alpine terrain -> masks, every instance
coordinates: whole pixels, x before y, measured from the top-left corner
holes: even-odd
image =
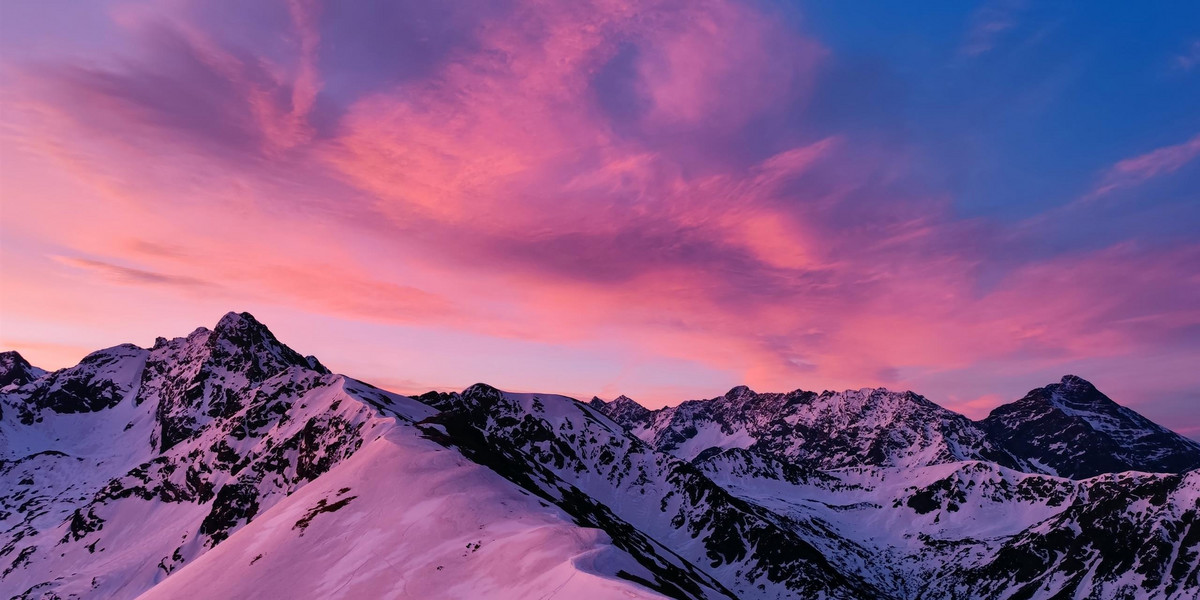
[[[1071,374],[973,421],[912,392],[877,389],[759,393],[741,385],[718,397],[651,411],[628,398],[582,402],[559,395],[510,393],[479,383],[460,392],[402,396],[329,371],[318,359],[293,351],[248,313],[229,313],[209,328],[143,348],[128,344],[96,351],[71,368],[46,373],[13,351],[0,354],[0,599],[171,598],[852,599],[1197,599],[1200,591],[1200,444],[1158,426]]]

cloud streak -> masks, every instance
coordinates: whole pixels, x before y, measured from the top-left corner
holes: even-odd
[[[971,14],[969,27],[960,50],[961,54],[968,57],[977,57],[992,51],[999,43],[1002,36],[1017,26],[1017,16],[1024,7],[1024,1],[1006,0],[985,2],[986,3]]]
[[[188,288],[201,288],[213,286],[215,284],[190,277],[170,274],[114,264],[98,260],[76,257],[54,256],[55,260],[61,263],[82,269],[93,271],[122,283],[153,285],[176,286]]]
[[[1094,199],[1122,189],[1134,187],[1154,179],[1174,173],[1190,163],[1200,154],[1200,133],[1186,141],[1178,144],[1162,147],[1146,153],[1119,161],[1104,173],[1095,187],[1086,198]]]
[[[1187,46],[1185,50],[1181,53],[1176,55],[1173,60],[1173,66],[1178,69],[1183,71],[1188,72],[1200,65],[1200,40],[1193,40]]]

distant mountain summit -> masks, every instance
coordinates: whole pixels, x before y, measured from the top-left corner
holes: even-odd
[[[986,461],[1025,472],[1051,474],[1077,479],[1132,470],[1149,472],[1180,473],[1200,467],[1200,444],[1158,425],[1100,393],[1089,381],[1067,374],[1060,383],[1033,390],[1022,399],[996,408],[988,418],[977,422],[943,408],[910,391],[896,392],[883,388],[814,393],[801,390],[785,393],[757,393],[745,386],[735,387],[723,396],[705,400],[694,400],[652,411],[623,396],[611,402],[594,398],[590,404],[654,447],[690,461],[729,448],[746,449],[805,467],[828,469],[857,466],[918,467],[968,460]]]
[[[1152,422],[1129,408],[1121,406],[1099,391],[1090,382],[1073,375],[1065,375],[1059,383],[1035,389],[1019,400],[996,408],[981,423],[991,437],[1016,455],[1053,474],[1077,479],[1130,470],[1150,472],[1184,472],[1200,467],[1200,444]]]
[[[12,385],[23,385],[45,374],[44,370],[34,367],[21,355],[15,351],[0,352],[0,389]]]
[[[979,426],[963,416],[947,410],[912,392],[895,392],[882,388],[819,393],[801,390],[785,393],[758,393],[745,386],[737,386],[721,397],[683,402],[678,406],[649,411],[627,399],[593,405],[655,448],[691,461],[711,449],[743,448],[807,467],[827,469],[857,466],[913,467],[967,460],[985,460],[1020,470],[1028,465],[992,442]]]
[[[653,413],[625,395],[620,395],[609,403],[597,397],[593,397],[589,404],[615,421],[625,427],[644,421]]]

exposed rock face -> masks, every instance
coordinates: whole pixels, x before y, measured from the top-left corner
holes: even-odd
[[[610,417],[614,421],[627,427],[631,424],[644,422],[653,413],[626,396],[622,395],[610,402],[606,402],[595,396],[588,405]]]
[[[22,386],[45,374],[45,371],[32,366],[25,358],[15,351],[0,352],[0,389],[11,385]]]
[[[739,597],[770,598],[816,597],[833,598],[878,598],[879,592],[854,572],[844,572],[826,559],[798,530],[801,526],[735,497],[700,473],[692,464],[654,450],[582,404],[563,396],[506,393],[481,383],[445,400],[443,412],[431,421],[443,424],[455,444],[476,445],[478,452],[506,456],[502,469],[523,473],[517,480],[526,481],[530,469],[549,472],[526,486],[551,498],[569,498],[562,506],[572,513],[577,498],[588,498],[581,514],[592,514],[594,507],[663,543],[692,564],[716,578]]]

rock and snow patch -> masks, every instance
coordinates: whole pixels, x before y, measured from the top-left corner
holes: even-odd
[[[524,493],[503,478],[449,450],[421,438],[415,429],[404,425],[367,444],[359,452],[269,510],[215,548],[138,597],[142,600],[194,597],[199,591],[212,598],[474,598],[517,599],[558,597],[593,600],[664,597],[619,577],[621,573],[648,576],[636,561],[611,545],[604,532],[577,527],[568,516]]]

